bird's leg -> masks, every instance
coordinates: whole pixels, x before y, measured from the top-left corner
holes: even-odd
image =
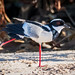
[[[39,44],[39,67],[44,67],[48,65],[45,65],[41,66],[41,44]]]
[[[11,42],[15,40],[15,38],[14,38],[10,40],[5,42],[0,45],[0,48],[6,44]]]
[[[39,67],[41,67],[41,44],[39,44]]]

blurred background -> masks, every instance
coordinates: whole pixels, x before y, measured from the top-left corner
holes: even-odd
[[[68,41],[68,43],[70,43],[70,49],[71,47],[73,48],[74,45],[75,47],[75,42],[74,44],[75,40],[75,0],[0,0],[0,30],[4,27],[9,23],[19,23],[19,21],[13,19],[14,17],[22,19],[27,20],[37,21],[42,23],[45,24],[49,23],[52,19],[59,18],[63,19],[70,27],[71,25],[72,30],[67,31],[69,30],[66,29],[65,31],[64,29],[63,36],[67,36],[69,34],[73,34],[67,39]],[[0,41],[2,42],[8,40],[8,37],[5,32],[0,32]],[[68,48],[69,44],[66,45],[68,46],[64,47],[64,48]],[[73,40],[72,44],[71,41],[71,40]],[[29,43],[33,44],[30,42],[29,42]],[[33,45],[35,45],[34,42]],[[22,47],[23,48],[25,45]],[[73,46],[72,45],[73,42]],[[14,48],[15,50],[15,47]]]
[[[28,20],[35,20],[40,22],[44,21],[48,22],[53,19],[56,18],[61,18],[65,20],[67,22],[71,23],[73,27],[74,25],[75,27],[75,23],[73,23],[75,20],[75,0],[4,0],[5,9],[6,13],[11,20],[12,20],[13,17],[16,17]]]

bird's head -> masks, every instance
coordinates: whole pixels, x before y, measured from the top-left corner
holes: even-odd
[[[61,29],[68,28],[69,28],[69,26],[65,24],[64,20],[60,19],[53,19],[50,23],[51,27],[57,31],[59,33],[63,30]]]

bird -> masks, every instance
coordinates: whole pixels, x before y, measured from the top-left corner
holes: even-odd
[[[41,47],[42,43],[49,42],[53,41],[57,36],[58,38],[58,36],[61,32],[63,28],[67,27],[67,26],[64,21],[65,20],[59,19],[55,19],[51,20],[49,24],[45,25],[39,22],[35,21],[26,20],[24,23],[20,24],[10,24],[6,25],[6,28],[4,28],[4,32],[5,30],[8,34],[10,36],[15,39],[10,40],[7,42],[6,43],[10,42],[16,39],[23,39],[25,37],[29,38],[38,43],[39,45],[39,67],[42,67],[41,62],[41,51],[42,51]],[[3,44],[4,46],[4,43]]]

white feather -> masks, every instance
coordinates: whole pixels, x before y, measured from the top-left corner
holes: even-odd
[[[63,28],[66,28],[63,26],[58,26],[56,27],[52,25],[53,29],[54,28],[59,34]]]

